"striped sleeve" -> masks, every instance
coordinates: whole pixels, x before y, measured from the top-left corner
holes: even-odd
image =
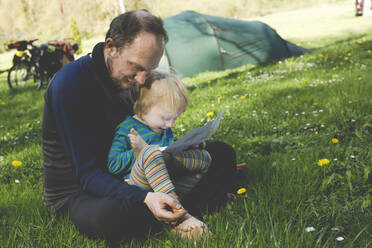
[[[132,126],[130,122],[124,121],[119,125],[115,134],[113,140],[109,153],[108,158],[108,169],[110,173],[117,174],[125,175],[129,174],[133,164],[134,164],[136,157],[133,149],[132,149],[128,135]]]

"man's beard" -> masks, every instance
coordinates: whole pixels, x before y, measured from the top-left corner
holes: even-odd
[[[119,78],[116,78],[112,76],[113,72],[113,59],[111,55],[107,56],[107,67],[108,73],[115,86],[122,89],[128,89],[133,88],[134,85],[131,84],[129,80],[130,78],[127,76],[123,76]]]

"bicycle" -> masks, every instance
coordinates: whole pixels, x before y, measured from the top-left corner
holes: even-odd
[[[13,63],[12,67],[8,70],[8,84],[11,89],[15,86],[21,86],[25,84],[31,75],[35,83],[37,81],[41,78],[40,74],[39,65],[40,53],[40,49],[33,44],[37,39],[27,41],[23,40],[8,45],[8,49],[18,49],[13,57]]]
[[[36,46],[32,43],[38,39],[26,41],[25,40],[16,42],[8,45],[8,49],[17,49],[17,50],[13,58],[13,65],[8,72],[8,84],[11,89],[17,86],[25,85],[28,80],[32,77],[34,83],[39,82],[37,88],[40,89],[43,87],[43,83],[50,80],[58,70],[68,63],[74,60],[74,52],[78,49],[78,45],[76,44],[72,46],[69,41],[50,42]]]

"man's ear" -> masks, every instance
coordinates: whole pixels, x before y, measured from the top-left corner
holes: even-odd
[[[105,48],[108,54],[112,56],[113,55],[114,55],[117,49],[115,46],[114,42],[112,38],[107,38],[105,41]]]

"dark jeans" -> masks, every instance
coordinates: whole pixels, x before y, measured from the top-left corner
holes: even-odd
[[[70,219],[82,233],[90,237],[100,237],[112,241],[125,240],[133,238],[141,238],[147,235],[149,231],[160,231],[163,224],[157,221],[144,203],[125,200],[120,200],[110,197],[99,197],[86,192],[81,192],[71,197],[65,207],[65,212],[67,212]],[[181,203],[191,214],[200,218],[202,213],[206,210],[212,211],[227,201],[226,193],[233,191],[236,174],[236,161],[234,148],[222,142],[208,142],[206,148],[212,158],[212,162],[208,171],[199,183],[188,193],[182,197]],[[170,176],[178,171],[173,171],[171,167],[167,166]]]

